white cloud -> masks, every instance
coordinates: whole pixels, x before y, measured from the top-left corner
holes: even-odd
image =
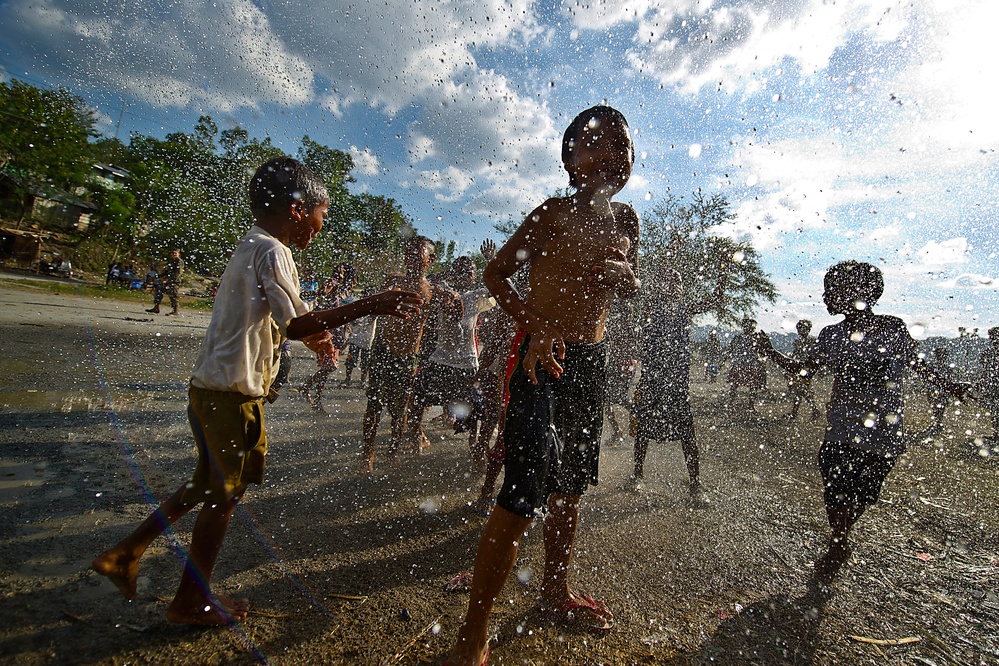
[[[939,267],[963,264],[968,261],[968,246],[967,241],[964,237],[951,239],[941,242],[929,241],[916,252],[915,256],[921,265]]]
[[[370,176],[377,175],[379,171],[379,161],[376,155],[374,155],[368,147],[362,150],[352,144],[348,151],[354,163],[355,169],[362,174]]]
[[[474,181],[471,177],[455,167],[449,167],[443,170],[422,171],[417,179],[416,184],[421,187],[434,191],[437,199],[441,201],[452,202],[461,198]]]
[[[210,6],[189,0],[153,11],[140,3],[124,3],[112,9],[99,2],[66,2],[58,0],[38,0],[34,2],[9,2],[0,9],[0,23],[11,28],[4,39],[9,48],[31,60],[44,74],[58,80],[65,77],[84,90],[95,85],[127,94],[154,105],[172,107],[200,104],[222,111],[258,106],[262,101],[294,106],[313,99],[313,70],[306,60],[291,53],[275,34],[272,20],[249,0],[219,0]]]

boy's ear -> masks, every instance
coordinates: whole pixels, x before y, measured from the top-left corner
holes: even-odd
[[[300,223],[306,216],[308,212],[304,202],[300,200],[295,200],[290,204],[289,213],[290,217]]]

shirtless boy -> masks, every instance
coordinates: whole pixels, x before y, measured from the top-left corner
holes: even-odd
[[[150,544],[176,521],[203,502],[193,529],[187,562],[176,595],[167,610],[167,619],[178,624],[223,625],[246,618],[249,602],[225,598],[210,589],[211,575],[234,509],[250,483],[262,484],[267,444],[263,413],[265,400],[277,371],[277,358],[284,338],[303,340],[313,352],[331,351],[329,330],[365,315],[391,315],[404,318],[418,313],[421,300],[416,294],[401,291],[382,293],[339,308],[311,313],[299,295],[299,278],[288,245],[304,250],[321,229],[330,203],[325,184],[310,170],[293,158],[279,157],[262,164],[251,181],[249,192],[250,206],[256,222],[235,250],[222,276],[209,326],[190,382],[188,414],[199,455],[194,475],[121,542],[93,560],[92,568],[110,579],[129,600],[136,598],[139,561]]]
[[[505,474],[503,487],[483,532],[476,558],[468,609],[448,661],[452,665],[477,666],[488,661],[488,621],[494,602],[514,566],[520,541],[539,510],[548,504],[544,527],[545,565],[539,603],[540,612],[589,631],[600,632],[613,628],[613,616],[604,604],[569,588],[568,571],[578,520],[581,495],[597,478],[605,380],[605,349],[602,343],[606,318],[614,297],[634,297],[641,285],[636,277],[639,220],[631,206],[610,201],[629,181],[635,153],[626,121],[619,111],[602,106],[588,109],[575,118],[563,136],[562,159],[576,194],[550,199],[532,212],[487,267],[483,279],[501,306],[518,322],[523,335],[519,347],[519,361],[509,380],[509,402],[504,424]],[[530,264],[530,293],[525,303],[508,280],[525,262]]]
[[[434,243],[424,236],[414,236],[406,241],[404,251],[405,275],[389,275],[382,288],[386,290],[402,290],[417,293],[428,305],[419,316],[408,319],[379,319],[369,361],[369,383],[366,396],[368,400],[363,422],[363,448],[361,471],[370,474],[374,472],[375,440],[382,410],[387,408],[391,417],[391,440],[389,455],[393,461],[402,438],[408,401],[412,387],[422,337],[429,313],[433,289],[426,276],[434,257]]]

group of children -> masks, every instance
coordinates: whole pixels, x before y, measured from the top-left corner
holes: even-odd
[[[614,299],[635,297],[642,288],[638,275],[639,219],[632,207],[612,200],[629,181],[636,154],[626,119],[615,109],[598,105],[578,115],[563,134],[561,156],[574,193],[548,200],[535,209],[487,265],[483,277],[488,293],[470,291],[475,269],[464,263],[440,285],[426,279],[435,246],[419,235],[405,244],[405,274],[388,278],[379,293],[332,309],[310,312],[299,296],[299,281],[288,246],[305,248],[321,229],[330,201],[321,180],[295,159],[277,158],[262,165],[251,181],[249,196],[256,223],[236,249],[221,280],[212,319],[191,379],[189,417],[199,452],[195,474],[128,537],[93,560],[94,569],[114,582],[127,598],[135,598],[139,559],[154,539],[181,516],[201,504],[183,577],[167,615],[172,622],[221,625],[246,618],[248,602],[215,595],[210,586],[212,570],[235,506],[250,483],[262,482],[267,442],[263,418],[264,402],[277,371],[281,343],[298,338],[319,355],[332,354],[331,330],[359,317],[380,315],[371,351],[364,429],[363,470],[373,468],[376,430],[383,408],[392,416],[391,458],[403,444],[419,451],[419,422],[424,407],[453,398],[435,393],[442,381],[452,387],[471,382],[491,396],[504,395],[505,414],[489,418],[501,422],[503,483],[483,530],[475,561],[467,610],[446,664],[476,666],[488,662],[488,624],[495,600],[512,571],[525,530],[542,514],[545,560],[537,609],[548,617],[595,633],[612,629],[615,617],[606,604],[570,585],[569,576],[582,496],[598,479],[606,374],[605,325]],[[829,424],[819,457],[832,536],[819,571],[832,572],[846,559],[849,529],[878,496],[883,481],[905,446],[902,436],[902,378],[910,368],[954,396],[968,397],[968,386],[949,381],[923,362],[901,319],[872,313],[884,285],[878,268],[852,260],[834,265],[826,275],[824,299],[830,314],[844,316],[843,321],[823,329],[815,342],[791,358],[775,352],[767,336],[747,323],[742,336],[747,356],[769,355],[784,371],[807,378],[824,365],[833,377]],[[687,388],[690,360],[686,336],[692,317],[716,306],[726,288],[724,270],[711,298],[701,303],[685,303],[680,278],[665,265],[652,267],[657,295],[645,320],[634,478],[640,481],[647,443],[660,438],[681,441],[694,493],[699,489],[698,458]],[[467,330],[493,300],[503,311],[493,319],[489,357],[478,359]],[[427,355],[421,345],[427,328],[435,328],[435,355]],[[425,385],[412,386],[414,367],[431,368]]]

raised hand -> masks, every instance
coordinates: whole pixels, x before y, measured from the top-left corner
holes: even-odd
[[[487,261],[491,261],[496,257],[497,250],[495,242],[489,239],[485,239],[480,246],[480,252]]]

